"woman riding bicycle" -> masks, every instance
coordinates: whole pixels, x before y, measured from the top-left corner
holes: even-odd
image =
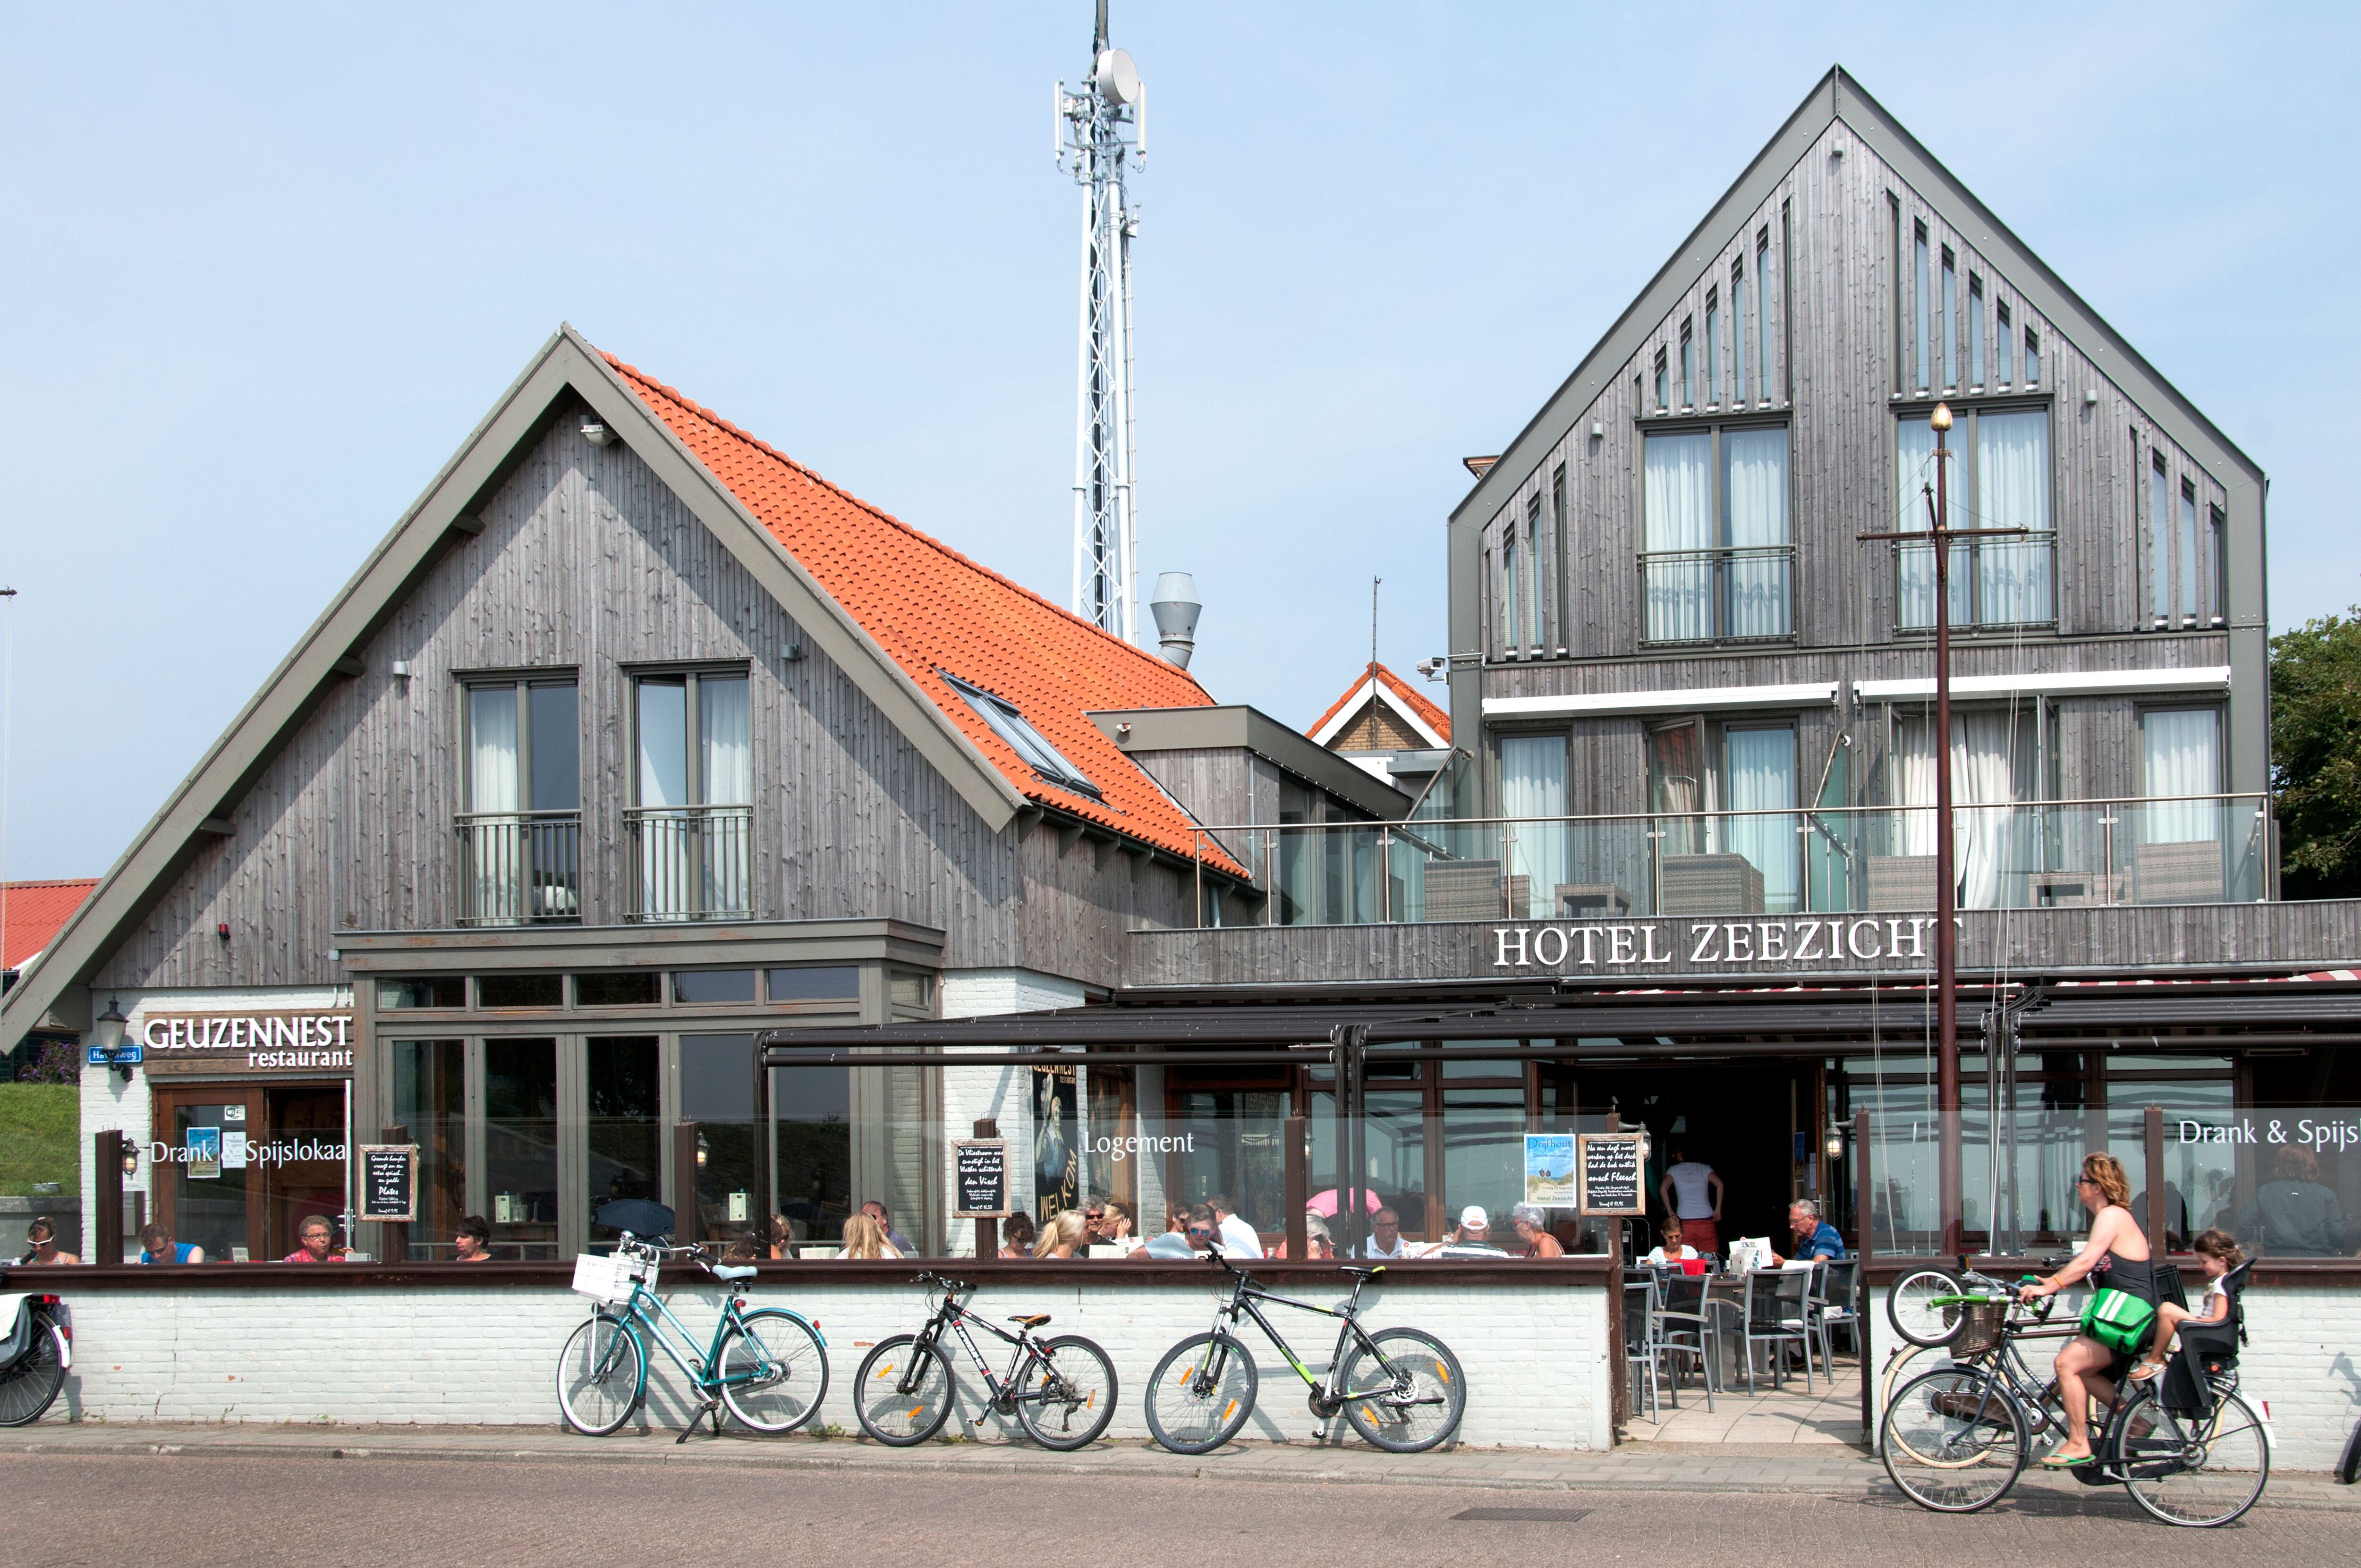
[[[2157,1299],[2153,1264],[2147,1242],[2128,1208],[2129,1188],[2124,1167],[2112,1154],[2093,1153],[2084,1157],[2078,1180],[2078,1195],[2094,1217],[2088,1240],[2081,1251],[2053,1276],[2021,1287],[2020,1297],[2028,1301],[2056,1293],[2089,1277],[2095,1287],[2125,1292],[2153,1306]],[[2116,1387],[2136,1357],[2120,1354],[2089,1335],[2077,1335],[2059,1351],[2054,1365],[2068,1426],[2067,1441],[2040,1463],[2050,1467],[2070,1468],[2090,1463],[2093,1456],[2089,1432],[2088,1397],[2094,1396],[2114,1409]]]

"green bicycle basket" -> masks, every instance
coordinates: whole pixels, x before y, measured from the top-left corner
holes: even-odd
[[[2080,1321],[2081,1332],[2118,1354],[2135,1354],[2146,1348],[2151,1336],[2157,1315],[2154,1305],[2127,1292],[2111,1288],[2099,1290],[2086,1308]]]

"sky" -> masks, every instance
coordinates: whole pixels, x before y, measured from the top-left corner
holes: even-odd
[[[1080,191],[1051,165],[1051,83],[1088,71],[1089,3],[648,5],[10,6],[0,83],[0,585],[8,756],[0,877],[95,875],[109,866],[562,320],[890,512],[1062,603],[1070,592]],[[1444,521],[1472,483],[1458,460],[1506,445],[1833,62],[1841,64],[2270,476],[2270,621],[2279,630],[2360,600],[2361,538],[2329,494],[2352,444],[2308,386],[2361,357],[2361,316],[2345,293],[2360,226],[2356,12],[2325,6],[1982,5],[1939,28],[1909,8],[1115,2],[1113,30],[1148,83],[1148,160],[1135,183],[1140,584],[1188,569],[1204,603],[1194,669],[1214,696],[1306,725],[1347,685],[1369,652],[1371,578],[1380,577],[1378,652],[1399,671],[1444,650]]]

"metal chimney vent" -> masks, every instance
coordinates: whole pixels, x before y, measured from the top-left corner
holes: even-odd
[[[1182,669],[1188,666],[1193,651],[1196,626],[1202,605],[1197,598],[1192,575],[1183,572],[1166,572],[1159,575],[1150,608],[1159,633],[1162,657]]]

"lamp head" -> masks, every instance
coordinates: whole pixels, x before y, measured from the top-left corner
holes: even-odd
[[[111,998],[106,1011],[96,1017],[93,1022],[97,1044],[111,1055],[122,1047],[127,1020],[120,1010],[118,999]]]
[[[1948,432],[1953,428],[1953,416],[1947,403],[1938,403],[1930,415],[1930,424],[1936,432]]]

